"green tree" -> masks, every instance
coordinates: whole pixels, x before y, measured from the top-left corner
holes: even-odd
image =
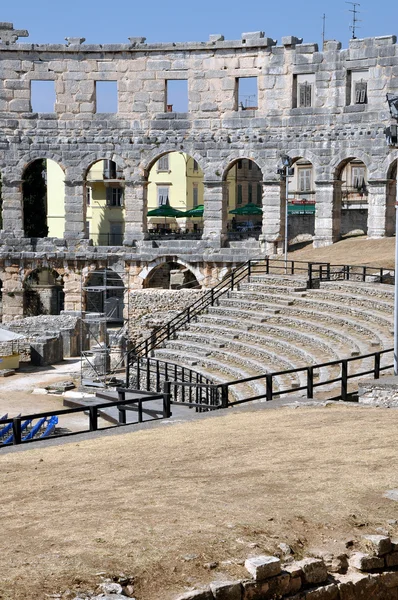
[[[27,167],[24,172],[22,188],[23,189],[24,211],[24,228],[26,237],[35,237],[39,238],[48,236],[47,215],[47,187],[45,178],[46,164],[45,160],[36,160]]]

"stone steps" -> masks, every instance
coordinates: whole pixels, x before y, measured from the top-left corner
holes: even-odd
[[[320,284],[320,289],[340,290],[343,292],[355,294],[359,293],[371,297],[382,298],[389,302],[394,302],[394,286],[385,284],[372,284],[363,282],[343,281],[325,281]]]

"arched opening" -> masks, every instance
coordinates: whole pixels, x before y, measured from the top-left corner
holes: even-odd
[[[263,175],[259,166],[251,159],[243,158],[237,160],[228,167],[224,175],[223,202],[227,209],[227,230],[229,239],[236,239],[252,237],[257,238],[261,232],[262,216],[262,187]]]
[[[196,160],[184,152],[169,152],[158,158],[153,164],[148,173],[147,204],[147,227],[150,237],[175,236],[193,238],[200,238],[203,230],[203,213],[204,197],[203,172]]]
[[[123,173],[114,160],[104,159],[96,162],[88,169],[85,182],[86,220],[85,226],[87,235],[94,245],[105,246],[121,246],[123,243],[125,223],[124,178]]]
[[[53,315],[59,315],[64,308],[64,285],[62,276],[57,271],[47,268],[33,270],[24,281],[24,304],[23,308],[24,316]]]
[[[367,234],[368,227],[367,223],[368,219],[368,178],[367,167],[361,160],[354,157],[350,157],[344,161],[337,167],[336,174],[334,205],[334,213],[335,229],[337,236],[346,237]]]
[[[153,269],[145,280],[143,286],[145,288],[176,289],[185,289],[200,288],[199,283],[194,274],[186,267],[176,262],[166,262],[159,265]]]
[[[65,177],[62,168],[54,161],[50,159],[36,159],[25,168],[22,178],[22,184],[24,215],[24,229],[26,237],[36,238],[51,237],[62,238],[64,234],[65,222],[64,200],[65,196]]]
[[[389,236],[394,235],[395,231],[395,204],[397,200],[397,170],[398,160],[396,159],[390,166],[387,177],[387,186],[386,209],[386,235]]]
[[[314,171],[312,163],[303,157],[297,157],[292,160],[292,174],[288,179],[288,232],[289,244],[294,244],[312,241],[315,233],[315,220],[316,204],[314,178]]]
[[[123,321],[124,295],[124,284],[120,275],[111,269],[105,268],[90,272],[84,289],[85,293],[85,310],[89,313],[104,313],[107,322],[119,323]]]

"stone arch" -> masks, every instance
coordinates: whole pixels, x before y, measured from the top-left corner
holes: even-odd
[[[194,156],[182,150],[170,150],[154,154],[146,172],[146,180],[144,184],[146,191],[146,205],[144,210],[145,224],[150,237],[162,237],[174,234],[180,237],[200,236],[200,227],[201,221],[200,216],[181,215],[189,210],[199,207],[199,213],[204,204],[204,174],[200,164]],[[173,210],[177,210],[181,213],[172,215]],[[156,214],[146,214],[154,211]]]
[[[194,274],[187,268],[181,265],[179,261],[165,261],[153,269],[143,282],[143,288],[178,289],[199,288],[199,283]]]
[[[83,206],[86,234],[95,246],[122,246],[125,228],[125,194],[126,164],[111,152],[106,152],[94,161],[90,161],[84,173],[83,188],[84,201]]]
[[[62,156],[56,153],[49,151],[41,150],[39,151],[30,152],[28,156],[25,156],[19,160],[13,170],[17,179],[22,180],[23,173],[28,166],[37,160],[51,160],[56,163],[57,163],[64,173],[66,173],[67,167],[64,163]]]
[[[124,158],[112,151],[99,151],[94,153],[91,153],[83,157],[79,164],[79,170],[75,172],[78,173],[81,180],[84,180],[90,168],[96,163],[102,160],[110,160],[116,163],[119,170],[123,172],[124,178],[127,179],[130,175],[130,169],[128,164]]]
[[[385,233],[387,236],[395,234],[395,204],[397,200],[397,182],[398,160],[398,155],[389,165],[387,171],[386,196],[385,225]]]
[[[142,269],[138,276],[143,282],[143,287],[145,287],[145,281],[148,281],[153,275],[156,270],[163,265],[169,263],[180,265],[183,269],[187,269],[193,276],[199,285],[203,284],[205,277],[201,271],[199,267],[196,267],[189,263],[176,256],[164,256],[158,258],[150,263]]]
[[[316,172],[314,166],[309,157],[315,155],[310,152],[301,153],[299,151],[289,153],[292,163],[292,174],[288,179],[288,236],[289,244],[307,242],[313,240],[315,233],[316,191]]]
[[[165,144],[167,145],[162,145],[144,154],[138,167],[140,175],[146,180],[150,171],[159,159],[167,154],[176,153],[182,153],[188,155],[196,161],[203,172],[205,174],[208,167],[208,160],[203,155],[199,153],[190,145],[186,147],[181,145],[177,148],[175,144]]]
[[[246,149],[242,149],[242,150],[231,153],[218,164],[218,168],[217,172],[222,181],[225,181],[226,176],[231,167],[235,165],[239,160],[248,160],[254,162],[260,169],[263,174],[266,172],[267,166],[267,161],[263,159],[253,152]]]
[[[372,160],[370,156],[366,153],[357,148],[356,148],[351,152],[347,151],[343,151],[339,152],[335,158],[330,163],[330,169],[334,179],[340,179],[341,171],[347,163],[354,159],[357,159],[363,162],[369,173],[372,167]]]
[[[64,233],[65,225],[65,172],[63,166],[51,158],[39,154],[37,159],[31,156],[31,160],[26,164],[21,176],[22,182],[22,200],[24,229],[26,237],[37,238],[49,237],[62,238]]]
[[[369,176],[369,158],[364,152],[356,152],[351,155],[346,156],[338,163],[333,165],[334,181],[333,211],[335,223],[335,230],[339,237],[356,235],[367,234],[368,230],[368,200],[369,190],[368,186]]]
[[[249,237],[258,237],[261,231],[262,218],[263,178],[263,172],[257,161],[250,157],[250,152],[246,155],[241,157],[234,157],[229,163],[223,174],[223,217],[226,222],[227,235],[231,239],[243,239]],[[244,212],[246,206],[252,206],[252,211],[249,207],[247,213]],[[230,211],[236,211],[234,214]]]
[[[104,313],[107,322],[113,322],[117,323],[123,321],[124,298],[125,290],[125,284],[121,275],[116,271],[108,267],[91,268],[86,275],[83,287],[83,300],[84,310],[88,313]]]
[[[64,284],[62,275],[55,269],[48,267],[39,267],[34,269],[30,269],[25,275],[23,283],[23,312],[24,316],[36,316],[45,314],[52,315],[59,315],[64,306]]]

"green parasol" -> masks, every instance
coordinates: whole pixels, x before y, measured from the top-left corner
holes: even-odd
[[[199,205],[185,212],[184,211],[184,216],[189,217],[203,217],[204,211],[204,205]]]
[[[253,203],[250,202],[245,205],[241,206],[230,211],[229,212],[230,214],[239,215],[262,215],[263,212],[261,208],[257,205]]]
[[[158,207],[147,212],[147,216],[162,217],[181,217],[186,216],[184,212],[179,210],[172,207],[168,204],[165,204]]]

